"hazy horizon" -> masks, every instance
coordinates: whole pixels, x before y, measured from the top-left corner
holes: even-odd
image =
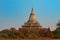
[[[0,30],[7,29],[11,28],[12,27],[18,28],[22,26],[29,18],[31,11],[32,7],[34,10],[34,12],[38,22],[44,27],[46,28],[50,27],[52,31],[53,30],[56,28],[56,23],[59,21],[60,17],[60,0],[0,0]]]

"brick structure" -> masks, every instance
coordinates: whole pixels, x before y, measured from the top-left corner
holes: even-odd
[[[52,33],[50,29],[51,28],[43,28],[41,24],[40,25],[36,19],[36,17],[34,13],[33,9],[32,7],[31,15],[30,13],[29,20],[25,23],[23,23],[25,24],[21,26],[23,27],[18,30],[25,32],[23,31],[30,32],[31,29],[34,33],[34,30],[36,32],[37,31],[39,33],[36,33],[42,37],[52,37]]]

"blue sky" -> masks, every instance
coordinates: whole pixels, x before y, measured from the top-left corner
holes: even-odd
[[[30,15],[32,7],[34,10],[34,12],[36,16],[38,21],[43,27],[48,27],[46,28],[50,27],[52,31],[53,30],[56,28],[56,24],[60,18],[60,0],[0,0],[0,30],[7,29],[8,27],[8,29],[12,27],[18,28],[22,26],[20,25],[23,25],[25,21],[26,22],[29,18],[29,14]]]

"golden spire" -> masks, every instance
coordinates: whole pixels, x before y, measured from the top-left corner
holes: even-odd
[[[33,7],[30,15],[29,20],[32,21],[36,22],[36,19],[33,9]]]
[[[32,7],[31,15],[34,15],[34,11]]]

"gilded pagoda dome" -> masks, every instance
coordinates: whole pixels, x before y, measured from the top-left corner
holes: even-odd
[[[28,29],[32,28],[35,29],[41,29],[43,27],[37,22],[36,17],[34,13],[33,9],[32,7],[31,13],[29,17],[29,20],[23,25],[22,26],[23,28]]]
[[[36,22],[36,17],[33,10],[33,7],[30,15],[29,20],[29,21],[33,21],[31,22],[36,23],[37,21]]]

